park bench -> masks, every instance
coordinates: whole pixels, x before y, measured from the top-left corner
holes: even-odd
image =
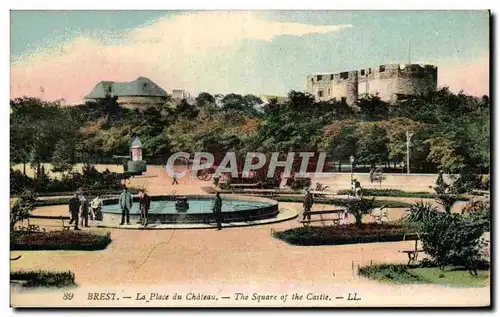
[[[307,216],[320,215],[321,219],[311,220],[307,219],[298,221],[301,223],[305,226],[309,225],[311,223],[316,222],[333,221],[333,225],[338,225],[342,219],[342,215],[345,213],[345,209],[329,209],[331,210],[310,211],[304,211],[303,216]],[[337,216],[333,218],[328,218],[326,219],[321,216],[326,214],[332,214]]]
[[[272,196],[276,195],[277,191],[276,189],[243,189],[243,193],[260,194]]]
[[[418,242],[420,238],[418,233],[408,233],[410,234],[405,234],[403,238],[403,241],[409,241],[414,240],[415,242],[415,248],[412,250],[400,250],[399,252],[407,254],[408,258],[408,265],[412,263],[410,262],[414,262],[418,261],[418,255],[420,252],[424,252],[424,250],[420,249],[418,249]]]

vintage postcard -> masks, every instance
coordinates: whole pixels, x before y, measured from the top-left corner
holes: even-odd
[[[10,301],[11,307],[206,307],[211,308],[230,307],[487,307],[491,306],[490,263],[490,118],[490,12],[486,10],[452,11],[77,11],[12,10],[10,16]]]

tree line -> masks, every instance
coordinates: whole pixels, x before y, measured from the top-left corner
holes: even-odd
[[[424,95],[416,96],[399,96],[397,100],[386,102],[375,95],[367,95],[360,99],[352,107],[341,101],[316,101],[312,95],[291,90],[285,103],[273,99],[266,103],[254,95],[215,95],[200,93],[193,101],[168,99],[163,105],[140,110],[122,108],[114,97],[67,108],[57,103],[27,97],[10,100],[10,163],[25,163],[37,168],[44,162],[52,162],[56,170],[67,171],[77,162],[90,163],[97,157],[110,159],[115,155],[128,155],[132,135],[139,135],[143,144],[143,156],[150,162],[163,163],[176,151],[224,153],[230,151],[242,154],[253,151],[270,152],[326,151],[332,162],[349,164],[349,157],[354,155],[357,164],[396,167],[406,160],[406,131],[412,132],[411,145],[411,172],[432,173],[436,172],[459,173],[465,169],[479,173],[489,173],[490,161],[490,101],[487,96],[475,97],[461,93],[455,94],[444,88]]]

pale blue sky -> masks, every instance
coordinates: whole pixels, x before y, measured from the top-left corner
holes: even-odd
[[[285,94],[289,89],[303,89],[306,73],[349,70],[392,62],[408,62],[408,40],[411,39],[411,61],[436,61],[451,62],[459,60],[474,60],[489,55],[489,15],[487,11],[263,11],[258,14],[263,19],[271,21],[295,22],[313,25],[340,25],[349,24],[353,27],[325,34],[287,35],[278,36],[269,41],[254,39],[243,39],[241,43],[222,58],[229,60],[221,62],[226,69],[220,69],[226,83],[218,88],[224,90],[228,83],[235,83],[235,89],[243,93],[268,93]],[[83,34],[114,33],[118,34],[165,16],[176,16],[180,12],[154,11],[11,11],[11,57],[16,58],[43,47],[71,40]],[[243,77],[257,79],[241,85],[237,84]],[[244,74],[240,71],[238,65],[245,65]]]

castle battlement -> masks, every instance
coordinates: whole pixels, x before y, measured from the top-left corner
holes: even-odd
[[[400,94],[411,95],[416,95],[437,89],[437,67],[433,65],[421,64],[386,64],[375,67],[365,68],[356,70],[333,73],[318,73],[307,76],[307,92],[311,93],[319,100],[328,100],[333,99],[344,100],[349,104],[354,104],[361,94],[378,94],[382,100],[389,100]]]

